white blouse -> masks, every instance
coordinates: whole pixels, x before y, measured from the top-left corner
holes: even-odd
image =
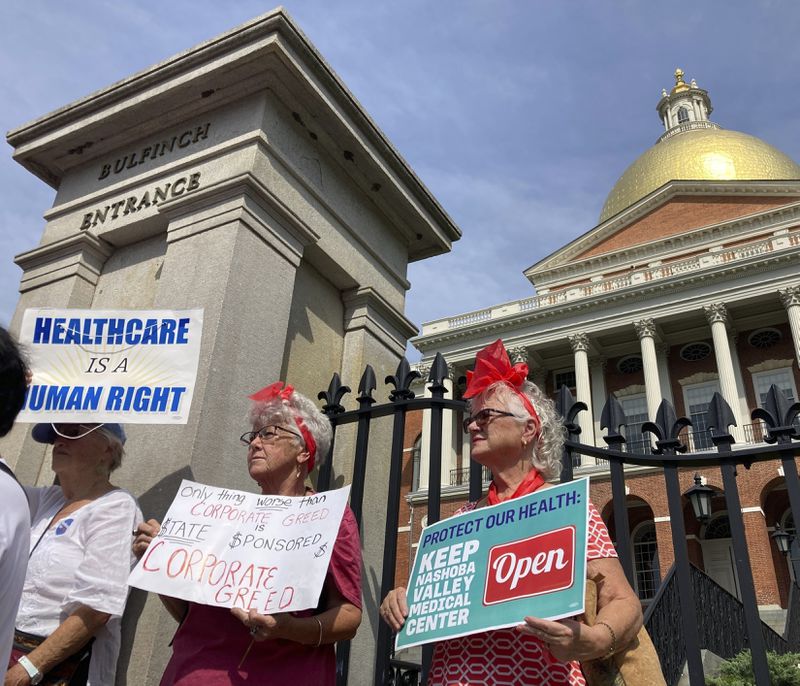
[[[19,630],[47,637],[82,604],[112,617],[96,634],[89,672],[89,686],[106,686],[114,683],[120,640],[121,618],[128,595],[127,579],[135,561],[131,547],[133,530],[143,517],[135,498],[126,490],[116,489],[85,505],[47,529],[52,519],[67,502],[59,485],[41,488],[26,488],[31,508],[31,555],[16,623]]]

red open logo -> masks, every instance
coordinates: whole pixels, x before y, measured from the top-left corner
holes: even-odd
[[[483,603],[487,605],[553,592],[571,587],[574,579],[575,545],[575,526],[569,526],[526,539],[498,545],[490,549]]]

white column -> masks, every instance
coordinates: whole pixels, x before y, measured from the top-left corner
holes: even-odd
[[[669,370],[668,360],[670,347],[668,344],[660,344],[656,346],[657,359],[659,374],[660,388],[663,398],[667,400],[675,407],[671,384],[671,378]]]
[[[743,420],[741,413],[739,397],[730,349],[727,330],[728,312],[724,303],[715,303],[704,306],[704,311],[711,327],[721,391],[722,396],[732,409],[737,426],[732,428],[732,433],[738,443],[744,443]]]
[[[800,285],[786,288],[779,291],[780,297],[783,304],[787,311],[789,321],[795,350],[796,360],[800,365]]]
[[[429,483],[430,438],[430,431],[431,421],[430,410],[423,410],[422,428],[420,450],[420,457],[419,490],[427,490]],[[430,372],[430,364],[419,365],[419,371],[424,382],[423,387],[423,397],[427,398],[431,397],[431,393],[429,389],[428,376]]]
[[[644,319],[633,323],[639,338],[642,356],[648,414],[649,420],[654,421],[663,396],[660,383],[657,357],[655,345],[656,327],[653,319]]]
[[[749,423],[749,409],[745,392],[745,384],[740,361],[738,355],[737,344],[738,334],[734,331],[729,331],[729,345],[736,386],[739,392],[739,402],[740,414],[745,423]]]
[[[590,377],[588,359],[589,340],[586,333],[576,333],[567,336],[574,354],[574,364],[576,379],[576,399],[587,405],[587,410],[578,414],[579,425],[581,429],[580,441],[594,446],[594,432]]]
[[[590,359],[591,390],[592,404],[593,408],[597,408],[593,418],[595,445],[600,446],[606,446],[605,441],[602,439],[603,431],[600,425],[602,411],[607,399],[607,391],[605,381],[606,359],[603,357]],[[595,458],[587,456],[582,456],[582,460],[584,464],[592,464],[596,463]]]
[[[455,410],[443,409],[442,428],[441,479],[442,486],[446,487],[450,485],[450,474],[451,470],[456,468],[457,464],[456,437],[456,416]],[[444,398],[452,399],[454,386],[452,378],[446,378],[443,382],[446,389]]]

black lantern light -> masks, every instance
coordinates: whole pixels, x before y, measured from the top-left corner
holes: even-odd
[[[694,476],[694,485],[685,494],[689,499],[692,505],[695,516],[699,522],[704,522],[709,519],[711,512],[711,502],[714,491],[709,487],[702,484],[700,475],[697,472]]]
[[[780,553],[786,554],[790,551],[791,535],[778,524],[777,522],[771,535]]]

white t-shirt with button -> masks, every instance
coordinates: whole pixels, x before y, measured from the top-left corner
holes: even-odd
[[[133,528],[144,519],[135,498],[124,489],[116,489],[81,507],[48,529],[50,522],[67,502],[59,485],[41,488],[26,488],[31,508],[31,554],[16,623],[17,629],[41,636],[49,636],[80,605],[85,605],[97,611],[110,614],[111,618],[97,633],[93,644],[88,684],[97,686],[113,684],[120,645],[120,624],[128,593],[127,578],[136,561],[131,549]]]

